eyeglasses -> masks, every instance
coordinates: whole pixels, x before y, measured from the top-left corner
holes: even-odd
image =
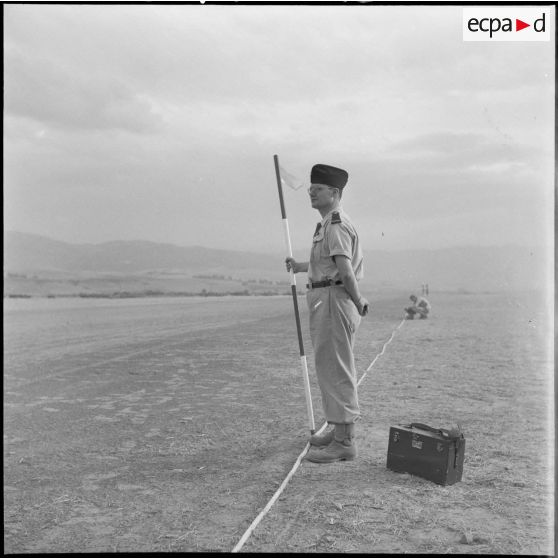
[[[331,191],[335,190],[339,190],[338,189],[333,187],[327,186],[318,186],[312,185],[314,186],[310,186],[307,190],[309,194],[317,193],[327,189]]]

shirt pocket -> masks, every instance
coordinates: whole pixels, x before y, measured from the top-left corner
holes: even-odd
[[[318,233],[313,237],[313,244],[323,241],[325,234],[325,227],[322,227]]]

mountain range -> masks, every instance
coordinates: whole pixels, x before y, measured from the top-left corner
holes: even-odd
[[[238,282],[252,281],[288,283],[289,278],[284,265],[284,254],[268,254],[214,249],[197,246],[183,246],[145,241],[116,241],[97,244],[73,244],[31,234],[14,231],[4,231],[4,288],[15,278],[52,279],[57,276],[77,280],[101,276],[137,277],[158,276],[160,285],[161,277],[178,276],[202,279],[208,277],[227,279]],[[469,246],[433,250],[365,251],[365,278],[362,284],[364,288],[400,288],[412,291],[421,288],[422,284],[429,284],[429,289],[447,290],[482,291],[547,289],[551,255],[546,249],[514,246],[489,247]],[[296,259],[306,259],[304,254],[295,254]]]

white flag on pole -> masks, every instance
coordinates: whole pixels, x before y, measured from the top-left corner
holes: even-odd
[[[282,185],[287,186],[294,190],[297,190],[304,186],[303,182],[292,174],[287,171],[279,164]]]

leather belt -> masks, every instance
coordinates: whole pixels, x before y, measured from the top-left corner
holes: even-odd
[[[334,281],[332,279],[329,279],[320,281],[315,282],[311,282],[305,286],[309,289],[313,289],[327,287],[334,285],[341,285],[344,283],[340,280]]]

